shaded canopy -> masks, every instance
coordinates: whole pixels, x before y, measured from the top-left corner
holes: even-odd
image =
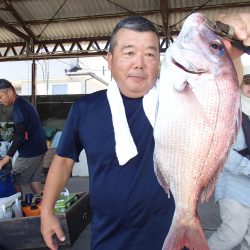
[[[113,28],[117,22],[126,16],[135,14],[142,15],[151,20],[158,28],[163,39],[161,46],[163,52],[166,48],[166,34],[174,35],[181,29],[182,21],[187,15],[196,10],[205,13],[211,20],[220,13],[250,12],[250,1],[228,0],[125,0],[28,0],[0,0],[0,61],[55,58],[85,56],[101,55],[105,55],[109,44],[109,38]]]

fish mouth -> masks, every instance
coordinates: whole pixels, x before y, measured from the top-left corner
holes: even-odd
[[[182,70],[188,73],[193,74],[201,74],[205,72],[203,69],[188,69],[184,66],[178,62],[173,58],[171,58],[173,64]],[[189,67],[192,68],[194,67]]]

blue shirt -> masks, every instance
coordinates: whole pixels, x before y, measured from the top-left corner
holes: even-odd
[[[28,158],[38,156],[43,154],[47,151],[47,147],[45,134],[42,127],[39,116],[36,110],[32,104],[21,96],[17,96],[17,97],[13,104],[13,113],[14,129],[19,124],[25,124],[25,139],[18,149],[18,156],[21,157]]]
[[[237,152],[248,147],[247,146],[245,138],[242,127],[241,127],[235,142],[231,148],[229,155],[221,173],[220,173],[218,181],[216,185],[215,194],[215,201],[225,198],[233,199],[243,205],[250,207],[250,160],[246,157],[244,157]]]
[[[144,112],[142,104],[142,98],[132,99],[123,96],[123,100],[126,114],[131,133],[138,150],[138,155],[130,160],[123,166],[119,165],[115,151],[115,143],[114,132],[110,108],[105,91],[100,91],[89,95],[85,96],[73,104],[64,128],[60,142],[57,149],[57,154],[78,161],[79,154],[83,147],[86,152],[89,170],[89,185],[91,205],[93,211],[92,224],[92,232],[91,249],[98,250],[105,250],[109,249],[122,250],[161,250],[165,238],[169,229],[174,211],[174,201],[172,195],[169,199],[165,192],[158,182],[154,172],[153,159],[154,143],[153,130]]]

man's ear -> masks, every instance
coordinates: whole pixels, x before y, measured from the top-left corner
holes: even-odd
[[[107,57],[108,65],[108,69],[111,70],[111,69],[112,65],[111,67],[112,63],[112,53],[110,52],[108,52]]]

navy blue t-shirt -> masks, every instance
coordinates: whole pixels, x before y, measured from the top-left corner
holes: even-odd
[[[39,116],[36,110],[32,104],[27,100],[20,96],[17,97],[13,104],[13,113],[14,129],[19,124],[25,124],[25,137],[26,137],[23,141],[23,143],[19,146],[18,151],[18,156],[26,158],[38,156],[44,154],[47,150],[47,145],[46,140],[45,133],[42,127]]]
[[[171,223],[174,210],[174,202],[172,197],[168,198],[165,192],[158,182],[154,172],[153,162],[154,140],[152,127],[147,118],[144,112],[142,104],[142,98],[132,99],[123,96],[123,100],[129,127],[138,151],[138,155],[133,158],[123,166],[119,165],[115,151],[115,143],[114,132],[110,108],[105,91],[100,91],[83,97],[74,104],[71,109],[57,150],[59,156],[70,158],[77,161],[80,151],[84,148],[86,152],[89,171],[89,185],[91,205],[93,212],[92,222],[91,249],[98,250],[108,250],[112,249],[119,250],[161,250],[165,238],[168,232]]]

